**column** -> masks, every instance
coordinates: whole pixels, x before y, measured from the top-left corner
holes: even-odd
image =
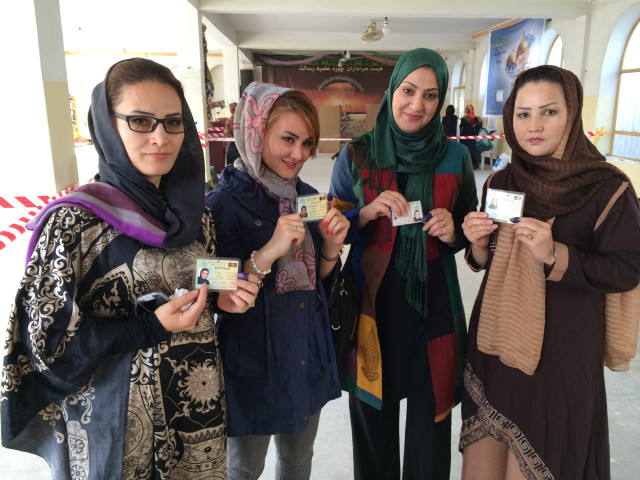
[[[198,131],[206,133],[208,128],[207,119],[207,113],[206,92],[204,80],[204,63],[202,37],[202,17],[197,8],[188,1],[180,1],[175,4],[175,21],[179,34],[175,36],[177,42],[176,49],[181,74],[179,79],[182,83],[186,99],[197,126]],[[209,150],[207,146],[204,150],[205,162],[205,179],[210,180],[209,167]]]
[[[5,68],[0,89],[0,102],[3,106],[3,113],[0,117],[0,134],[3,140],[3,147],[1,155],[0,195],[51,195],[78,182],[78,176],[73,137],[59,4],[59,0],[23,0],[11,2],[11,14],[2,15],[0,22],[0,40],[3,46],[3,62]]]

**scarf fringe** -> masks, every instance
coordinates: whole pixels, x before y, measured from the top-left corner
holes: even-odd
[[[427,269],[425,264],[420,263],[417,267],[414,259],[424,257],[426,250],[426,238],[422,233],[421,224],[414,224],[397,227],[408,230],[403,230],[398,234],[395,267],[396,271],[406,280],[405,297],[407,301],[416,311],[425,316],[428,314],[427,302]]]

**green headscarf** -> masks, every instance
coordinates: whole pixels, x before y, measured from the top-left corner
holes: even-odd
[[[440,114],[446,96],[449,76],[446,62],[437,52],[424,48],[418,48],[405,53],[400,57],[391,76],[389,86],[379,107],[374,128],[352,141],[355,150],[364,151],[369,160],[362,165],[354,165],[353,176],[355,190],[363,193],[368,184],[369,188],[374,187],[373,180],[376,175],[380,186],[380,169],[388,168],[395,173],[408,173],[404,196],[409,201],[421,200],[424,214],[433,209],[433,199],[432,190],[435,168],[444,156],[447,148],[447,140],[443,132]],[[425,127],[414,133],[407,133],[400,129],[393,118],[392,101],[394,92],[409,74],[422,66],[431,67],[435,73],[438,86],[439,102],[433,117]],[[426,285],[427,275],[426,252],[426,236],[422,229],[422,224],[413,224],[399,227],[394,268],[407,280],[407,285],[405,295],[410,305],[426,315],[427,311]],[[367,180],[363,180],[359,168],[367,166],[372,170]],[[382,188],[376,188],[380,194]]]

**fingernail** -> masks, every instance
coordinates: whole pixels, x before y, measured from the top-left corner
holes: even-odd
[[[328,236],[330,233],[330,232],[327,228],[326,233]]]
[[[332,231],[328,234],[332,236],[334,232]]]
[[[237,276],[238,279],[247,280],[249,279],[249,274],[246,272],[239,272]]]
[[[510,222],[513,223],[518,223],[520,221],[520,217],[512,217],[514,218],[510,218]]]
[[[332,201],[333,199],[333,195],[330,193],[328,193],[327,198],[328,201]]]
[[[422,222],[427,222],[433,217],[432,213],[428,213],[422,218]]]
[[[327,220],[324,220],[322,223],[323,226],[327,226],[328,222]]]

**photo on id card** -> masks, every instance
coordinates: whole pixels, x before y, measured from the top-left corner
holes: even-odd
[[[523,212],[525,195],[523,192],[518,192],[496,189],[488,188],[486,195],[484,212],[488,213],[490,219],[496,222],[512,223],[510,219],[516,217],[521,217]]]

